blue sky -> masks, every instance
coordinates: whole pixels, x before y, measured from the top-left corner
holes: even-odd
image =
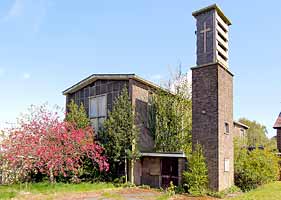
[[[195,66],[195,21],[191,14],[195,10],[217,2],[233,23],[230,30],[230,70],[235,74],[234,81],[234,118],[244,117],[261,122],[267,126],[270,136],[275,135],[275,131],[271,128],[278,114],[281,110],[281,27],[280,23],[281,15],[281,2],[277,0],[264,1],[260,0],[252,1],[238,0],[234,1],[220,0],[216,1],[202,0],[191,1],[183,0],[141,0],[137,1],[127,0],[105,0],[101,1],[95,0],[72,1],[68,0],[0,0],[0,9],[0,120],[1,124],[8,121],[13,122],[20,112],[24,112],[30,104],[41,104],[47,101],[52,105],[57,104],[64,107],[65,99],[60,92],[69,86],[93,73],[134,73],[158,83],[169,75],[169,69],[177,67],[181,63],[184,71],[188,71],[190,67]]]

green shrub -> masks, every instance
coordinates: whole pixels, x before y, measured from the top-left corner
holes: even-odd
[[[188,161],[188,170],[183,173],[184,185],[185,188],[188,193],[195,195],[201,195],[205,193],[207,189],[208,181],[208,173],[207,166],[205,162],[205,157],[204,159],[202,147],[198,144],[197,144],[189,160]]]
[[[239,187],[244,191],[248,191],[266,183],[277,180],[279,174],[278,157],[273,153],[266,150],[261,150],[257,149],[252,151],[250,151],[236,147],[235,150],[235,155],[234,168],[235,172],[234,174],[235,180],[235,184]]]
[[[184,186],[183,188],[181,184],[180,186],[176,186],[175,189],[175,194],[184,194],[185,192]]]
[[[171,180],[170,185],[166,190],[166,194],[167,193],[169,197],[170,195],[170,197],[176,194],[175,190],[176,188],[176,187],[173,183]]]

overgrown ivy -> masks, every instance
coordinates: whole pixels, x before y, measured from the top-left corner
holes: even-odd
[[[151,105],[149,110],[149,127],[153,135],[155,143],[155,150],[159,152],[176,152],[178,151],[191,152],[191,143],[192,111],[192,105],[191,100],[186,98],[180,94],[173,94],[162,90],[158,90],[153,96]]]

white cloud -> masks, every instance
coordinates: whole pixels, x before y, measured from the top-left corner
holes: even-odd
[[[12,18],[22,16],[24,12],[24,0],[15,0],[14,2],[8,11],[5,17],[4,18],[5,22],[6,21]]]
[[[23,74],[23,79],[25,80],[30,79],[31,75],[31,74],[26,72],[24,73]]]
[[[34,32],[38,32],[43,21],[46,16],[48,8],[53,5],[51,1],[49,0],[14,0],[11,6],[4,17],[0,20],[5,23],[10,22],[16,22],[23,23],[25,28],[33,30]]]
[[[8,16],[14,17],[21,16],[23,14],[24,8],[24,0],[15,0],[14,3],[8,13]]]

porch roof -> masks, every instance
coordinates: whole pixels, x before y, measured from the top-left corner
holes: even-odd
[[[250,127],[238,121],[236,121],[232,122],[236,125],[237,125],[246,129],[250,129],[248,128]]]
[[[170,157],[175,158],[186,158],[186,155],[182,152],[141,152],[140,155],[141,153],[141,157],[168,157],[172,158]]]

